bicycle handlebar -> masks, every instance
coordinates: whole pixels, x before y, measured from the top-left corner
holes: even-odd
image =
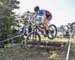
[[[44,16],[40,14],[32,13],[27,13],[23,14],[28,16],[25,17],[29,18],[27,20],[29,24],[30,21],[31,24],[40,25],[44,19]],[[35,15],[36,15],[36,16],[35,17]],[[31,17],[28,17],[29,16]]]

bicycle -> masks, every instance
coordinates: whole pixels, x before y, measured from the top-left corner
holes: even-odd
[[[41,41],[41,37],[40,34],[38,32],[40,32],[43,33],[44,36],[46,34],[45,31],[46,31],[46,28],[41,23],[43,19],[43,16],[40,15],[38,14],[32,22],[33,31],[31,33],[30,32],[25,41],[26,43],[25,43],[25,46],[27,50],[34,50],[37,49],[39,46]],[[54,24],[52,24],[48,26],[49,29],[48,29],[49,30],[49,33],[47,37],[50,39],[54,39],[56,37],[57,34],[57,27]],[[42,31],[40,31],[40,29],[44,29],[44,31],[42,32]],[[34,44],[32,45],[32,44]],[[54,27],[54,28],[53,28]],[[44,33],[45,33],[45,34]]]

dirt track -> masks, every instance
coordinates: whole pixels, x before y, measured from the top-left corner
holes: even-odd
[[[17,48],[13,48],[9,49],[3,53],[2,53],[1,57],[2,55],[3,60],[65,60],[66,56],[66,51],[62,50],[63,49],[59,50],[51,50],[48,52],[44,49],[39,49],[36,51],[31,52],[27,51],[26,50],[19,47],[15,47]],[[75,51],[74,50],[75,45],[73,48],[72,46],[73,49],[71,49],[70,54],[70,59],[68,60],[75,60],[74,57],[75,59]]]
[[[16,47],[15,47],[8,49],[3,53],[0,53],[0,60],[66,60],[66,52],[63,48],[55,50],[56,49],[52,50],[54,49],[50,49],[50,51],[45,50],[47,49],[39,49],[36,51],[30,52],[25,49],[23,49],[19,46],[18,46]],[[72,44],[70,54],[69,60],[75,60],[75,44]]]

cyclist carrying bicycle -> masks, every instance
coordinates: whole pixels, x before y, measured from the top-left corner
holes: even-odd
[[[46,29],[46,36],[47,36],[49,32],[48,31],[48,22],[52,19],[52,15],[48,10],[40,9],[39,6],[35,6],[34,9],[35,13],[37,13],[43,15],[45,18],[42,23],[42,24]]]

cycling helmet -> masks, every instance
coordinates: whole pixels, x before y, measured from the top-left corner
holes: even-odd
[[[27,13],[30,13],[30,11],[27,11]]]
[[[34,7],[34,11],[36,12],[39,11],[39,6],[35,6],[37,7]]]

